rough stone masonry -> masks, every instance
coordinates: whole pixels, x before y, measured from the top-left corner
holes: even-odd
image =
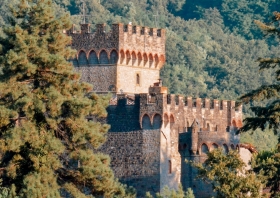
[[[147,190],[153,194],[160,191],[165,186],[176,188],[181,182],[185,190],[188,186],[193,189],[196,197],[209,197],[212,193],[211,186],[195,179],[196,171],[185,162],[186,159],[202,162],[205,160],[207,152],[220,147],[227,153],[230,149],[239,149],[239,137],[235,135],[236,130],[242,126],[242,114],[241,107],[235,108],[235,101],[222,101],[187,97],[179,95],[173,95],[167,94],[167,88],[162,86],[159,73],[165,62],[165,30],[131,25],[124,25],[120,23],[112,25],[110,32],[106,32],[104,23],[97,25],[95,32],[91,34],[89,24],[82,24],[80,33],[74,27],[66,33],[72,37],[72,47],[77,50],[77,55],[72,61],[75,69],[81,74],[81,80],[93,84],[94,91],[101,94],[112,93],[112,98],[107,109],[108,116],[105,122],[111,125],[106,142],[99,150],[110,155],[112,168],[118,178],[125,183],[137,189],[137,197],[144,197]]]

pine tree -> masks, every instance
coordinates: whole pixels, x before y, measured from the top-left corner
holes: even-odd
[[[264,130],[266,126],[274,130],[276,134],[279,128],[280,120],[280,86],[279,82],[280,80],[280,57],[276,57],[274,58],[259,58],[258,60],[260,68],[260,71],[271,69],[275,70],[275,74],[276,80],[274,84],[267,85],[263,85],[257,89],[250,92],[240,97],[241,102],[247,104],[253,101],[268,101],[268,105],[259,106],[255,106],[250,109],[255,113],[256,117],[249,117],[244,120],[245,124],[240,131],[247,131],[251,129],[256,130],[258,127]],[[268,36],[272,35],[280,38],[280,28],[278,24],[277,24],[280,20],[280,13],[275,11],[271,22],[269,24],[265,24],[259,21],[254,21],[264,32]]]
[[[0,38],[0,87],[0,173],[2,181],[2,188],[9,188],[9,197],[90,197],[94,195],[100,195],[106,197],[112,197],[116,196],[125,197],[125,189],[114,177],[113,173],[109,166],[110,160],[108,156],[94,151],[105,141],[108,126],[97,122],[90,122],[85,118],[89,115],[104,116],[106,115],[104,98],[91,94],[92,87],[85,83],[79,83],[79,75],[74,73],[72,65],[66,60],[72,57],[75,52],[68,47],[72,39],[63,33],[63,29],[70,29],[69,14],[65,14],[59,18],[55,18],[52,0],[20,0],[12,10],[13,18],[10,25],[4,28],[5,36]]]

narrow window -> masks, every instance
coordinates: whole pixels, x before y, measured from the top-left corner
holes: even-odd
[[[136,74],[136,85],[140,85],[140,75],[138,74]]]
[[[169,161],[169,174],[173,173],[172,172],[172,164],[170,159]]]

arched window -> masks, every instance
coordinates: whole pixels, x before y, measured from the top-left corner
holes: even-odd
[[[151,125],[150,117],[149,116],[145,114],[142,119],[142,128],[145,129],[151,129],[152,128]]]
[[[159,59],[157,53],[155,56],[155,68],[157,68],[159,63]]]
[[[142,56],[140,52],[137,54],[138,64],[136,65],[141,66],[142,62]]]
[[[93,50],[92,50],[89,55],[89,65],[92,65],[90,66],[94,65],[98,65],[99,63],[97,55],[95,51]]]
[[[171,114],[170,117],[170,127],[174,127],[173,126],[175,122],[174,116]]]
[[[151,53],[149,56],[149,67],[153,67],[153,57]]]
[[[136,85],[140,85],[140,74],[137,73],[136,76]]]
[[[148,61],[148,57],[146,53],[144,53],[143,58],[144,61],[143,64],[145,67]]]
[[[88,64],[86,54],[84,51],[81,51],[79,54],[78,58],[79,66],[87,66]]]
[[[137,61],[135,52],[133,52],[132,55],[132,66],[135,66],[136,65],[136,61]]]
[[[202,144],[201,149],[201,154],[207,154],[209,151],[208,146],[206,144]]]
[[[237,126],[236,121],[234,119],[232,122],[232,126],[235,127]]]
[[[223,144],[223,151],[224,153],[228,153],[229,151],[228,146],[225,144]]]
[[[104,50],[103,49],[100,53],[100,59],[99,57],[100,63],[101,64],[109,64],[109,61],[107,52]]]
[[[126,54],[126,64],[129,65],[131,60],[131,56],[129,51],[127,51]]]
[[[117,50],[112,50],[112,51],[110,55],[110,64],[116,64],[118,61],[118,55],[116,51]]]
[[[120,52],[120,56],[121,60],[120,58],[120,64],[123,64],[125,57],[124,51],[122,49]]]
[[[153,118],[153,129],[160,129],[161,128],[162,120],[161,116],[158,114],[156,114]]]
[[[211,147],[211,150],[217,149],[218,147],[218,145],[214,143],[213,143]]]

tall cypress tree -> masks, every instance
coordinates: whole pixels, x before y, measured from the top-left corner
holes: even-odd
[[[79,83],[79,75],[73,71],[73,66],[67,61],[75,52],[68,47],[72,39],[63,33],[63,29],[70,29],[69,14],[66,14],[59,18],[54,17],[52,0],[19,0],[18,5],[12,9],[13,17],[10,21],[11,25],[5,28],[5,37],[0,37],[0,67],[2,71],[0,75],[0,171],[3,187],[10,189],[10,196],[29,197],[89,197],[94,194],[109,197],[118,196],[125,197],[125,191],[122,185],[115,179],[112,171],[109,166],[110,160],[108,156],[92,151],[99,147],[104,142],[108,126],[97,122],[87,122],[86,115],[106,116],[104,99],[90,93],[92,87],[85,83]]]

